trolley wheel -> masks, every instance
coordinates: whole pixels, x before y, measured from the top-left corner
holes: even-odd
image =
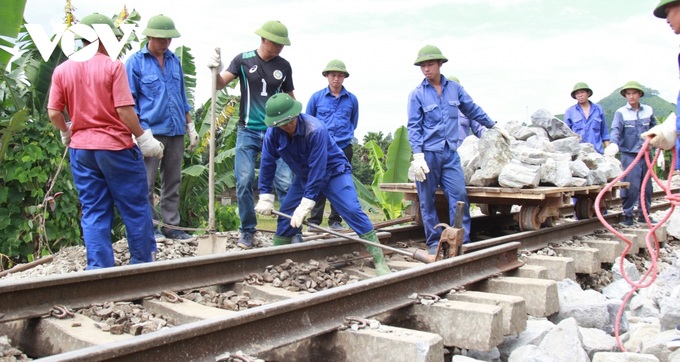
[[[575,211],[576,215],[579,220],[583,220],[593,218],[594,214],[593,204],[593,200],[589,198],[578,198],[575,207]]]
[[[525,205],[521,207],[519,215],[519,226],[521,231],[525,231],[536,230],[540,229],[541,223],[538,218],[540,211],[540,206],[529,206]]]

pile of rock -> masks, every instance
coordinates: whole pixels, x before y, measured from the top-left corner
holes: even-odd
[[[487,130],[479,140],[474,136],[467,137],[458,149],[465,175],[466,185],[477,186],[497,186],[513,188],[532,188],[540,185],[564,187],[594,185],[603,185],[617,177],[622,173],[621,163],[616,158],[603,156],[594,150],[593,144],[580,143],[580,137],[564,123],[545,110],[538,110],[532,115],[530,126],[514,121],[509,122],[502,126],[517,140],[508,143],[497,130]]]

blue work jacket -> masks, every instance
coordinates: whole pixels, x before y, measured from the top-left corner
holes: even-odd
[[[356,129],[358,124],[359,108],[357,97],[353,94],[347,91],[343,85],[339,98],[335,97],[330,91],[329,87],[316,92],[311,97],[307,105],[306,114],[313,116],[324,123],[329,133],[341,149],[343,149],[351,144]]]
[[[618,145],[620,151],[628,153],[639,153],[644,140],[639,136],[644,132],[657,124],[651,107],[640,103],[638,110],[634,109],[628,104],[618,109],[615,113],[610,134],[611,137],[610,142]]]
[[[305,186],[304,197],[315,201],[322,188],[326,186],[329,179],[339,174],[351,171],[351,166],[344,153],[330,136],[324,124],[316,118],[306,114],[299,114],[296,129],[292,138],[279,127],[268,127],[263,142],[258,187],[260,194],[271,194],[276,167],[276,162],[280,157],[290,167],[296,177],[300,178],[301,182]]]
[[[191,109],[186,96],[183,73],[179,59],[171,50],[166,50],[164,54],[164,70],[161,69],[157,59],[149,52],[148,45],[131,56],[125,64],[131,91],[135,101],[134,108],[138,116],[143,129],[151,129],[154,135],[171,136],[184,135],[187,120],[186,115]]]
[[[440,152],[447,146],[453,149],[457,148],[459,136],[459,110],[471,120],[475,121],[488,128],[492,128],[496,124],[471,98],[459,83],[447,79],[442,75],[442,96],[440,97],[434,87],[425,79],[410,93],[407,106],[408,122],[408,134],[413,153],[421,153],[425,151]]]
[[[569,127],[573,131],[581,136],[581,143],[591,143],[597,152],[603,154],[603,141],[610,141],[610,136],[602,107],[598,104],[593,103],[589,101],[590,105],[590,111],[588,116],[586,117],[581,106],[577,103],[566,110],[564,117],[564,121]]]

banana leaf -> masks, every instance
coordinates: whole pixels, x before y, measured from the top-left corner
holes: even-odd
[[[194,95],[196,84],[196,69],[193,56],[190,52],[191,48],[184,46],[180,46],[176,48],[175,53],[179,58],[184,76],[185,88],[187,99],[189,103],[192,108],[194,107]]]
[[[27,0],[3,0],[3,4],[0,8],[0,36],[11,38],[13,39],[18,36]],[[0,69],[5,69],[14,54],[9,52],[0,46]],[[12,48],[14,44],[10,42],[0,38],[1,42],[0,45]]]

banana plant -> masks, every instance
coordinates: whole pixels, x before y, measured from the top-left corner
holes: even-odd
[[[371,186],[372,196],[365,187],[355,180],[360,201],[364,205],[368,205],[381,209],[388,220],[402,216],[405,209],[404,197],[403,193],[386,192],[379,189],[380,183],[400,183],[407,182],[408,178],[407,174],[411,153],[411,149],[408,139],[406,128],[402,125],[395,133],[394,139],[388,148],[387,157],[385,157],[383,151],[376,142],[372,140],[367,142],[364,147],[369,151],[370,162],[374,170],[374,178]]]

